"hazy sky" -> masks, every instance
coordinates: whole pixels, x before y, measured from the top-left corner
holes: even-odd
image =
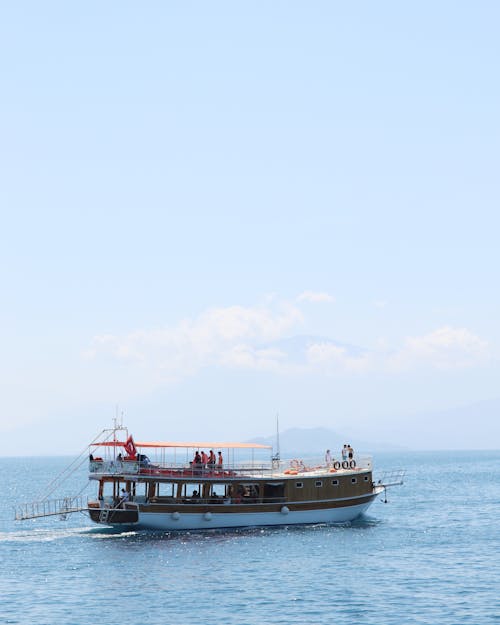
[[[97,430],[110,424],[117,403],[137,438],[245,438],[273,432],[276,411],[284,428],[321,426],[373,433],[381,422],[405,445],[418,416],[500,396],[499,183],[499,4],[495,2],[83,2],[5,2],[0,23],[0,116],[1,428],[2,454],[79,450]]]

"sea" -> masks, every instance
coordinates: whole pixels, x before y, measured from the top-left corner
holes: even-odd
[[[375,501],[365,517],[348,524],[181,533],[109,530],[95,525],[83,514],[19,522],[14,520],[13,506],[35,499],[70,462],[68,458],[0,458],[3,491],[0,522],[0,623],[48,625],[140,625],[229,625],[234,624],[389,625],[418,624],[441,625],[486,625],[500,622],[500,451],[445,451],[441,452],[381,453],[374,456],[375,476],[391,469],[406,469],[405,485],[387,490],[387,504],[382,497]],[[84,466],[69,478],[65,494],[77,494],[88,482]]]

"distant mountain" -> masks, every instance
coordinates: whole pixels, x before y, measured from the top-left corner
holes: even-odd
[[[413,449],[500,449],[500,398],[495,398],[442,411],[425,413],[412,418],[410,422],[404,425]]]
[[[322,427],[315,428],[292,428],[280,433],[280,452],[282,457],[287,457],[308,454],[323,455],[327,448],[331,449],[333,455],[338,454],[345,443],[350,443],[358,452],[371,452],[404,450],[404,447],[377,441],[364,441],[346,432],[341,434],[328,428]],[[276,451],[276,435],[262,437],[257,437],[246,442],[269,445]]]

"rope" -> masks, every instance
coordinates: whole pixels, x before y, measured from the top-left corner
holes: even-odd
[[[58,488],[72,475],[81,467],[84,462],[88,460],[88,450],[91,445],[96,442],[106,432],[110,432],[102,442],[106,442],[110,438],[114,431],[115,430],[110,430],[104,429],[97,435],[69,465],[46,486],[45,492],[41,494],[38,501],[43,502],[47,500],[54,492]],[[86,489],[87,484],[85,486]]]

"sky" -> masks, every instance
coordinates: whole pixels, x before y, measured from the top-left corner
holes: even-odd
[[[81,448],[119,412],[138,439],[244,439],[273,433],[276,413],[282,427],[324,427],[385,439],[411,448],[416,431],[426,441],[422,415],[443,415],[443,431],[453,427],[453,410],[500,399],[499,182],[499,7],[497,2],[185,2],[21,2],[4,4],[0,24],[0,284],[0,455],[67,453]],[[476,447],[499,448],[499,440],[472,416],[467,433],[453,445],[466,446],[472,432]],[[436,444],[446,448],[445,434]]]

